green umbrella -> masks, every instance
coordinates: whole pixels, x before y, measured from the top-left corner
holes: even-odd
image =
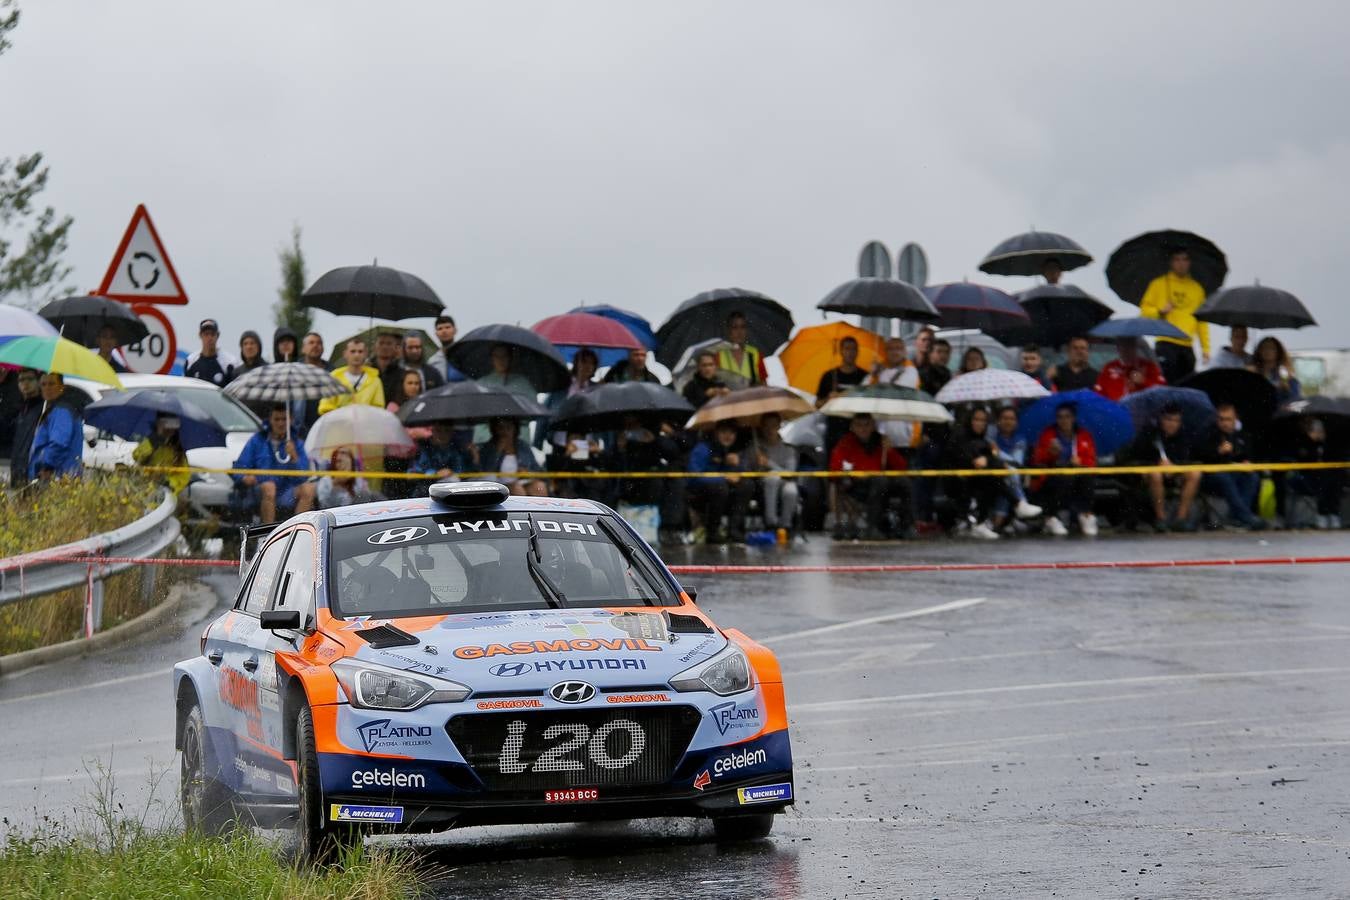
[[[112,367],[94,352],[70,340],[57,336],[20,336],[0,342],[0,366],[19,368],[28,368],[78,377],[123,389],[121,383]]]

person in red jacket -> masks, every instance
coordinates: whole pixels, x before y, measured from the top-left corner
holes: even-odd
[[[1094,476],[1077,475],[1073,476],[1050,476],[1039,479],[1033,488],[1038,498],[1036,502],[1046,510],[1046,531],[1059,537],[1068,534],[1065,517],[1075,514],[1081,531],[1085,537],[1095,537],[1098,531],[1097,521],[1092,512]],[[1038,440],[1032,456],[1032,466],[1039,467],[1092,468],[1098,464],[1095,443],[1089,432],[1078,427],[1075,407],[1070,403],[1063,403],[1056,410],[1055,423],[1044,430]]]
[[[867,516],[865,539],[874,540],[903,536],[912,528],[907,489],[902,478],[875,476],[862,478],[846,477],[837,480],[837,491],[864,505]],[[895,471],[908,468],[905,458],[892,447],[889,438],[878,432],[875,421],[869,413],[855,414],[850,421],[848,432],[836,443],[830,455],[830,470],[840,472],[862,472]],[[887,512],[892,500],[899,500],[900,518],[895,531],[887,527]],[[854,538],[850,525],[840,522],[835,538]]]
[[[1110,399],[1118,401],[1124,396],[1167,383],[1159,366],[1154,362],[1138,354],[1137,338],[1122,338],[1117,340],[1118,358],[1105,364],[1093,389]]]

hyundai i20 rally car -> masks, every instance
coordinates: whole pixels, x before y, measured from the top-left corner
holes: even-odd
[[[311,857],[366,830],[425,831],[475,824],[552,822],[661,816],[711,817],[719,839],[762,838],[793,797],[792,765],[780,669],[772,653],[735,629],[718,629],[641,538],[609,508],[591,501],[509,497],[501,484],[433,484],[429,498],[359,505],[298,515],[275,529],[253,555],[233,607],[209,625],[202,636],[200,655],[175,665],[173,675],[183,814],[187,826],[217,832],[238,819],[270,827],[293,824],[301,853]]]

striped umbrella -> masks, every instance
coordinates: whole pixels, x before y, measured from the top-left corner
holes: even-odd
[[[973,402],[986,402],[1013,399],[1036,399],[1047,396],[1051,393],[1033,378],[1021,372],[986,368],[959,375],[946,384],[937,394],[935,398],[939,403],[950,404]]]
[[[95,353],[70,340],[56,336],[21,336],[0,340],[0,367],[15,368],[31,368],[39,371],[83,378],[112,386],[119,390],[124,388],[111,366]]]

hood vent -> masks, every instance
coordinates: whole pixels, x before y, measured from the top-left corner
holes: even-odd
[[[695,616],[682,615],[666,612],[662,614],[666,617],[669,632],[676,634],[713,634],[714,630],[701,619]]]
[[[386,624],[362,630],[356,633],[374,648],[381,649],[415,645],[419,643],[418,638],[391,625]]]

